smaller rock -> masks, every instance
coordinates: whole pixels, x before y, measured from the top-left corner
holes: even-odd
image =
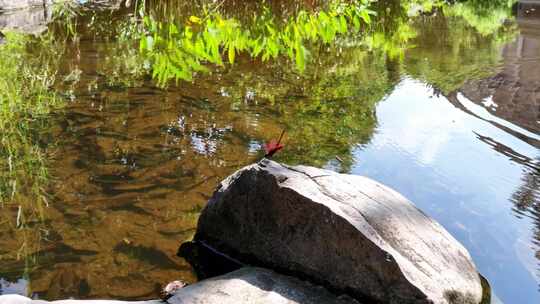
[[[245,267],[231,273],[198,282],[180,289],[171,297],[166,302],[170,304],[238,304],[244,303],[257,304],[345,304],[360,304],[357,301],[347,296],[336,296],[323,288],[295,278],[278,274],[268,269],[249,267]]]

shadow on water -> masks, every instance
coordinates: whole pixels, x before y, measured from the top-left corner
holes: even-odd
[[[186,260],[175,256],[179,244],[193,236],[198,215],[217,183],[235,170],[262,157],[262,144],[287,129],[284,148],[277,160],[295,164],[307,164],[371,176],[399,190],[445,226],[471,252],[478,267],[491,283],[495,302],[535,303],[539,296],[538,136],[539,20],[529,5],[510,6],[507,1],[473,1],[433,7],[432,1],[388,1],[371,4],[370,9],[378,14],[365,16],[362,9],[343,10],[335,1],[267,1],[264,7],[258,2],[227,1],[215,8],[209,1],[146,1],[144,9],[114,7],[96,11],[74,7],[57,11],[43,36],[46,40],[24,36],[23,48],[13,49],[9,34],[1,49],[15,56],[50,58],[48,74],[35,73],[40,65],[27,60],[12,61],[11,69],[52,80],[31,89],[54,95],[61,103],[46,108],[40,117],[27,108],[20,108],[21,117],[0,116],[2,122],[25,119],[31,132],[1,139],[17,149],[0,149],[0,168],[11,175],[0,175],[2,206],[0,212],[0,283],[4,293],[16,292],[48,299],[110,297],[136,300],[158,296],[159,285],[179,278],[190,283],[197,279]],[[208,28],[224,30],[219,20],[234,30],[213,39],[203,36]],[[45,198],[42,218],[31,210],[37,194]],[[4,84],[24,86],[32,77],[10,81],[0,77]],[[10,166],[30,164],[32,170],[9,170]],[[27,158],[15,158],[13,151],[26,151]],[[189,43],[211,45],[204,49],[190,48]],[[14,188],[13,179],[28,181]],[[294,27],[305,32],[294,37]],[[210,12],[206,18],[201,13],[205,6]],[[307,16],[321,18],[309,24]],[[343,11],[346,28],[340,22]]]

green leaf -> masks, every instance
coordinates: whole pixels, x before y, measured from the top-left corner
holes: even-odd
[[[200,24],[201,23],[201,19],[199,17],[195,16],[190,16],[189,21],[196,24]]]
[[[229,46],[228,51],[228,56],[229,62],[231,65],[234,64],[235,56],[235,50],[234,46]]]
[[[355,15],[352,20],[353,20],[353,24],[356,31],[357,29],[357,32],[360,28],[360,22],[358,16]]]
[[[347,22],[344,16],[342,14],[339,19],[339,32],[342,33],[346,33],[347,31]]]
[[[305,59],[306,54],[304,46],[299,43],[301,42],[298,42],[296,48],[296,64],[299,71],[302,72],[305,70],[305,63],[306,57]]]
[[[371,23],[371,18],[369,14],[369,11],[365,9],[362,9],[360,12],[360,16],[363,20],[364,22],[368,24]]]
[[[154,44],[154,40],[152,36],[146,36],[146,41],[145,46],[146,46],[145,50],[147,50],[152,51]]]

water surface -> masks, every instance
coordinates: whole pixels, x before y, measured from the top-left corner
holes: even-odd
[[[34,137],[38,148],[47,150],[48,180],[45,187],[48,206],[43,215],[19,224],[19,205],[32,205],[34,192],[21,190],[14,202],[5,201],[0,213],[0,293],[18,293],[51,300],[71,297],[90,298],[146,299],[157,296],[162,285],[177,278],[190,282],[197,280],[188,263],[175,255],[180,243],[193,236],[198,215],[218,182],[236,170],[263,157],[262,144],[286,129],[285,148],[276,159],[291,164],[309,164],[342,172],[369,176],[398,190],[452,233],[472,254],[475,264],[493,287],[494,303],[536,303],[540,302],[540,17],[525,4],[493,9],[491,15],[474,6],[446,6],[419,14],[417,7],[396,1],[372,6],[378,13],[368,31],[338,35],[331,43],[306,43],[308,61],[303,71],[295,61],[282,56],[266,61],[239,51],[233,64],[207,65],[208,72],[194,72],[192,80],[170,81],[165,88],[152,77],[152,57],[141,57],[138,38],[132,33],[140,31],[140,23],[133,21],[134,9],[109,9],[50,24],[48,33],[64,38],[59,40],[64,50],[56,66],[59,71],[51,88],[66,104],[53,110]],[[287,5],[278,1],[269,3],[271,14],[286,19],[303,9],[314,14],[324,4]],[[220,8],[222,14],[249,24],[250,9],[233,2]],[[169,12],[175,17],[161,22],[183,22],[187,15],[172,7],[158,5],[153,9],[158,20]],[[48,50],[29,46],[28,51],[36,56]],[[477,14],[478,18],[470,18],[468,11]]]

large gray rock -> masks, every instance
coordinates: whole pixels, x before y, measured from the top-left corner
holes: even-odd
[[[439,224],[424,214],[399,193],[366,177],[347,175],[305,166],[289,167],[266,159],[259,163],[243,168],[222,182],[201,214],[195,239],[238,259],[257,263],[304,277],[370,302],[399,303],[481,303],[482,293],[480,278],[467,250]]]
[[[0,304],[167,304],[274,304],[358,304],[358,302],[346,296],[337,297],[321,287],[315,286],[295,278],[277,274],[272,271],[260,268],[243,268],[233,272],[196,283],[175,291],[173,295],[164,302],[160,300],[133,302],[106,300],[65,300],[49,302],[38,300],[32,300],[28,298],[16,295],[0,296]]]

